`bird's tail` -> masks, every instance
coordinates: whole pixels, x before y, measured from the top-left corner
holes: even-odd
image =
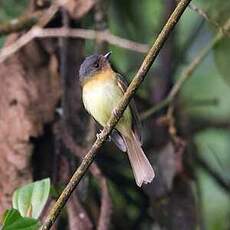
[[[136,183],[140,188],[144,182],[144,184],[150,183],[153,179],[155,175],[154,171],[151,165],[142,149],[140,141],[137,138],[133,132],[132,131],[132,135],[129,137],[123,137],[125,141],[127,148],[128,155],[131,165],[135,179]]]

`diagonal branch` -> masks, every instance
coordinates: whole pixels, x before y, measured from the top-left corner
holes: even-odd
[[[157,38],[155,42],[147,54],[141,66],[130,84],[128,88],[120,102],[116,108],[116,113],[112,114],[112,115],[107,124],[99,135],[89,151],[88,152],[83,159],[80,165],[72,177],[60,196],[52,208],[44,223],[41,228],[42,230],[46,230],[50,229],[53,224],[72,193],[82,178],[93,161],[95,157],[97,152],[107,138],[119,120],[139,86],[140,86],[152,64],[156,58],[159,52],[167,39],[169,35],[172,31],[191,0],[181,0],[178,4],[160,33]]]

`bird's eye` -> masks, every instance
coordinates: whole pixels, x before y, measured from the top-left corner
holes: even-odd
[[[97,61],[95,64],[94,62],[94,67],[97,68],[99,68],[99,63]]]

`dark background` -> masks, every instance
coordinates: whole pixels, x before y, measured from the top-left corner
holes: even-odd
[[[217,34],[224,31],[224,36],[220,41],[209,47],[210,51],[193,71],[190,77],[181,88],[178,95],[170,105],[143,119],[144,149],[157,173],[153,183],[141,189],[136,186],[126,155],[121,153],[111,142],[107,142],[98,154],[94,163],[79,185],[53,229],[100,229],[202,229],[221,230],[230,228],[230,106],[230,77],[229,73],[230,53],[229,31],[222,30],[230,15],[230,2],[222,0],[196,0],[191,7],[186,10],[164,47],[138,92],[135,99],[141,117],[147,111],[166,97],[177,80],[188,66],[199,56],[202,49],[212,43]],[[0,66],[0,213],[11,205],[12,192],[21,185],[46,177],[51,177],[53,186],[51,197],[47,207],[62,189],[76,168],[80,159],[90,147],[95,137],[97,128],[82,106],[80,89],[78,79],[78,69],[85,56],[96,52],[103,53],[112,50],[111,61],[114,68],[130,81],[138,69],[144,57],[144,53],[125,49],[98,39],[57,38],[36,38],[8,57]],[[37,23],[44,28],[82,28],[103,31],[109,30],[112,34],[147,45],[152,43],[176,5],[175,0],[124,0],[69,0],[49,18],[46,11],[52,3],[48,0],[0,0],[0,44],[1,48],[14,44],[19,38],[27,34],[33,22],[16,30],[6,23],[16,18],[22,19],[34,15],[39,11],[45,17],[45,23],[39,19]],[[9,28],[8,32],[2,32],[4,27]]]

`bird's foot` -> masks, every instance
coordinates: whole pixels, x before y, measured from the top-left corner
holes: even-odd
[[[115,107],[112,111],[112,113],[117,119],[118,115],[118,111]]]
[[[100,132],[96,134],[97,139],[100,139],[98,140],[102,139],[102,131],[104,130],[99,130]],[[111,136],[109,135],[106,141],[107,141],[111,142],[112,140]]]
[[[102,139],[102,134],[101,131],[102,131],[101,129],[99,134],[98,132],[96,135],[97,139],[100,139],[98,140]]]

